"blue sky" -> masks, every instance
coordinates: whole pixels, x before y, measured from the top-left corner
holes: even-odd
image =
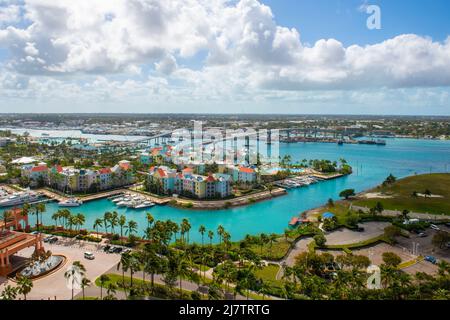
[[[450,3],[446,0],[421,1],[385,0],[275,0],[191,1],[137,0],[91,1],[0,0],[0,112],[183,112],[252,113],[317,113],[450,115]],[[365,25],[369,15],[362,9],[366,5],[378,5],[381,10],[381,30],[369,30]]]
[[[418,0],[375,0],[371,1],[351,0],[317,0],[313,1],[303,0],[263,0],[264,3],[271,7],[278,22],[286,26],[298,28],[302,35],[302,40],[311,43],[323,38],[336,38],[347,46],[354,44],[374,44],[401,34],[410,33],[427,36],[431,36],[435,40],[444,41],[450,33],[450,0],[434,0],[430,1]],[[382,30],[370,30],[366,28],[366,20],[369,15],[357,9],[364,3],[377,5],[381,8],[382,18]]]

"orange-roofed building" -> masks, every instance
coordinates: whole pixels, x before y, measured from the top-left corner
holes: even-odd
[[[40,163],[37,165],[24,165],[21,170],[21,175],[24,177],[28,178],[30,181],[30,185],[31,187],[35,187],[41,184],[43,185],[47,184],[48,180],[48,173],[49,171],[46,163]]]
[[[257,180],[257,175],[255,169],[248,167],[246,167],[240,166],[238,170],[238,179],[236,179],[240,182],[247,183],[245,182],[251,183],[255,183]]]

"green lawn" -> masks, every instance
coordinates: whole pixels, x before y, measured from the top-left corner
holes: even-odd
[[[276,279],[276,276],[280,268],[281,267],[275,264],[270,264],[258,270],[255,272],[256,278],[260,278],[266,282],[267,282],[272,286],[281,287],[281,281]]]
[[[401,211],[405,209],[414,212],[450,215],[450,174],[443,173],[441,174],[429,174],[413,176],[399,180],[392,184],[384,187],[380,186],[371,190],[371,192],[379,192],[388,195],[393,197],[389,198],[362,199],[353,201],[353,205],[372,207],[380,201],[385,209],[397,210]],[[414,191],[418,193],[423,193],[428,189],[434,195],[438,195],[443,197],[438,198],[412,197]]]
[[[109,280],[103,284],[103,293],[106,294],[106,289],[110,283],[117,285],[117,291],[123,291],[123,288],[119,286],[123,281],[122,275],[116,274],[106,274],[109,278]],[[145,282],[143,281],[141,277],[137,278],[138,277],[133,277],[133,285],[141,286],[144,285],[150,289],[151,284],[151,280],[147,276]],[[126,285],[130,285],[132,279],[128,276],[126,274],[124,278]],[[95,279],[95,285],[100,288],[100,278]],[[190,296],[190,291],[183,289],[183,296],[185,295]],[[165,287],[165,286],[157,283],[153,283],[155,288],[160,287]],[[179,289],[178,284],[178,279],[176,286],[174,289],[178,294]],[[160,298],[166,298],[168,297],[157,296]]]
[[[281,260],[288,251],[291,245],[291,243],[283,238],[279,238],[273,243],[271,247],[270,244],[266,244],[262,246],[262,251],[260,245],[252,244],[254,245],[249,246],[250,249],[261,256],[263,259],[272,260]]]

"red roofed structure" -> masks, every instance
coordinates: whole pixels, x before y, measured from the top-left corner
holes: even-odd
[[[42,172],[48,170],[47,166],[45,165],[38,165],[40,166],[36,166],[31,169],[32,172]]]
[[[254,169],[245,167],[240,167],[239,170],[240,172],[249,173],[254,173],[255,171]]]
[[[99,173],[102,174],[108,174],[112,172],[110,168],[103,168],[99,170]]]

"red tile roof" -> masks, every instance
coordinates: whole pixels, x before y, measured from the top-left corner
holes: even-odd
[[[160,177],[165,177],[166,175],[166,173],[163,169],[159,168],[158,167],[157,171]]]
[[[216,181],[214,177],[212,175],[208,175],[207,179],[205,180],[208,182],[212,182]]]
[[[102,174],[107,174],[111,173],[111,169],[109,168],[103,168],[99,170],[99,173]]]
[[[130,169],[130,164],[128,163],[121,163],[120,166],[122,169],[126,170]]]
[[[255,172],[254,169],[245,167],[240,167],[239,170],[240,172],[249,173],[253,173]]]
[[[31,169],[32,172],[42,172],[47,170],[48,169],[46,165],[39,165],[41,166],[36,166]]]
[[[185,168],[181,171],[186,172],[191,172],[192,174],[193,170],[193,169],[188,167],[186,168]]]
[[[294,226],[298,224],[299,222],[299,218],[295,217],[293,217],[289,223],[289,225]]]

